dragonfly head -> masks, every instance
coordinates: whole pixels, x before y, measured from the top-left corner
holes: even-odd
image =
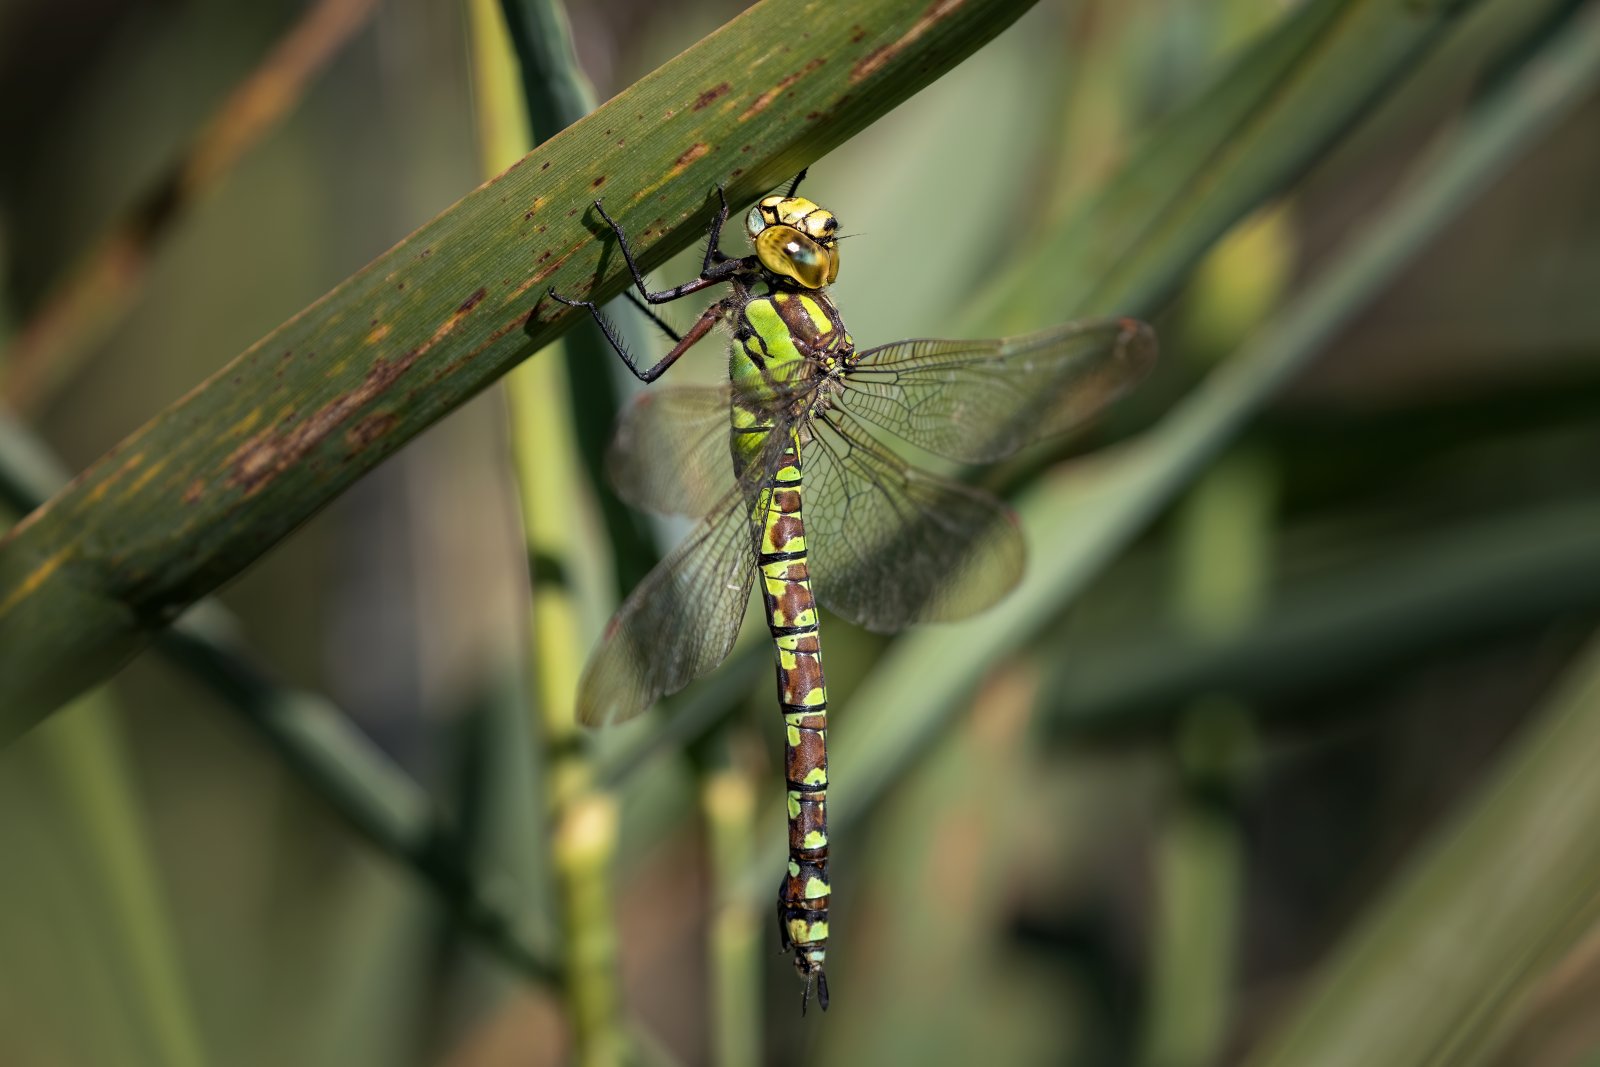
[[[745,219],[747,234],[763,267],[772,273],[788,278],[809,289],[820,289],[836,280],[839,266],[836,232],[838,227],[836,216],[807,199],[795,196],[772,195],[764,198],[753,207]]]

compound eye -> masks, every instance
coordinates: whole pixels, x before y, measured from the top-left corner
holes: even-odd
[[[765,268],[777,274],[790,278],[809,289],[820,289],[837,275],[837,259],[806,235],[791,226],[769,226],[755,237],[755,247],[758,257]]]

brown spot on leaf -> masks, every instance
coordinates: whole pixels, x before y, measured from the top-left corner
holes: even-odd
[[[393,412],[377,412],[362,419],[345,434],[345,440],[352,454],[361,451],[371,442],[388,434],[399,420]]]
[[[812,72],[825,63],[825,58],[817,57],[809,61],[802,70],[790,74],[781,79],[771,88],[759,95],[739,117],[739,121],[745,121],[764,110],[794,85],[801,77]]]
[[[205,483],[203,479],[196,479],[187,487],[181,497],[182,504],[193,506],[203,498],[205,490]]]
[[[702,142],[697,142],[684,152],[675,162],[674,169],[681,170],[704,156],[710,151],[709,146]]]
[[[591,183],[591,188],[599,188],[604,184],[606,180],[605,176],[597,176]]]
[[[902,51],[913,44],[939,22],[948,17],[964,5],[965,0],[933,0],[929,7],[896,41],[873,50],[855,64],[850,72],[850,81],[854,83],[864,80],[876,74]]]
[[[423,356],[451,333],[484,298],[487,290],[479,288],[436,328],[428,340],[394,360],[377,358],[361,383],[329,401],[297,424],[281,430],[275,426],[246,440],[224,461],[231,471],[226,484],[242,489],[247,496],[259,491],[325,441],[352,417],[382,396]]]
[[[731,90],[731,85],[727,82],[723,82],[701,93],[692,107],[693,110],[701,110]]]

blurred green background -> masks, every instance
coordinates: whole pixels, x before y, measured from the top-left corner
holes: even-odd
[[[1075,596],[1056,599],[1014,652],[972,666],[977,688],[892,741],[898,760],[834,837],[833,1009],[798,1019],[795,981],[770,926],[782,752],[762,653],[742,654],[659,717],[582,741],[586,771],[620,818],[596,900],[620,965],[619,1056],[631,1062],[1217,1064],[1282,1053],[1274,1062],[1600,1064],[1600,927],[1590,929],[1598,870],[1557,831],[1563,813],[1592,828],[1600,810],[1518,742],[1600,756],[1594,654],[1583,651],[1600,610],[1600,141],[1592,93],[1339,326],[1311,365]],[[116,1064],[349,1065],[607,1062],[565,997],[465,932],[418,873],[377,853],[246,720],[188,673],[149,655],[0,754],[0,1063],[22,1067]],[[552,961],[580,921],[544,797],[564,747],[539,759],[519,483],[583,476],[512,465],[506,402],[498,388],[474,401],[340,498],[221,594],[265,675],[331,702],[446,811],[454,838]],[[1052,260],[1038,249],[1150,137],[1300,7],[1262,0],[1045,0],[971,59],[812,167],[805,192],[833,209],[850,235],[836,296],[861,342],[1043,326],[1064,316],[1045,301],[998,311],[997,277],[1049,294]],[[482,87],[466,3],[386,0],[312,79],[299,102],[172,226],[125,318],[29,420],[70,471],[80,469],[223,363],[483,180]],[[299,2],[8,0],[0,8],[0,339],[16,332],[306,8]],[[1481,4],[1456,23],[1289,187],[1234,228],[1153,314],[1164,348],[1159,375],[1087,436],[982,475],[990,488],[1021,495],[1097,477],[1074,453],[1139,435],[1307,291],[1449,131],[1592,13],[1586,3]],[[574,44],[603,100],[739,13],[739,3],[604,0],[570,7]],[[870,636],[828,619],[828,664],[841,741],[902,714],[883,678],[941,669],[936,644]],[[1350,974],[1391,1003],[1397,1030],[1439,1008],[1432,1046],[1358,1055],[1365,1033],[1330,1042],[1290,1022],[1337,1009]],[[1553,900],[1551,929],[1513,958],[1475,953],[1475,936],[1544,897],[1479,875],[1520,870]],[[585,650],[616,600],[601,566],[597,593],[573,611],[565,640]],[[713,380],[725,366],[715,344],[675,367],[673,378]],[[675,282],[694,274],[693,250],[655,276]],[[577,420],[617,401],[579,390]],[[1477,922],[1432,928],[1459,906]],[[599,521],[576,499],[568,526]]]

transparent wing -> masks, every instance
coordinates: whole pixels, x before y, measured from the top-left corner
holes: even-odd
[[[802,508],[817,597],[832,610],[874,632],[892,632],[915,622],[953,620],[970,616],[994,604],[1015,586],[1023,571],[1026,550],[1010,509],[985,492],[945,480],[906,464],[845,413],[836,409],[810,423],[812,438],[803,460],[805,500]]]
[[[578,717],[586,726],[602,726],[636,717],[660,697],[675,692],[725,660],[738,634],[750,595],[758,533],[742,494],[728,493],[721,504],[633,590],[609,622],[601,642],[587,664],[579,684]]]
[[[755,391],[735,392],[730,385],[658,388],[640,395],[624,412],[607,456],[607,474],[621,497],[634,506],[660,514],[700,517],[719,504],[736,480],[730,441],[730,408],[736,403],[749,412],[769,413],[775,423],[785,423],[818,387],[813,368],[806,365],[794,368],[799,377],[795,382],[765,382]],[[742,481],[749,486],[761,472],[756,464]]]
[[[902,341],[865,351],[849,374],[839,404],[861,419],[933,453],[964,462],[989,462],[1009,454],[1027,444],[1077,427],[1141,380],[1153,365],[1157,348],[1153,329],[1132,319],[1099,319],[1067,323],[1033,334],[1009,338],[965,341],[920,339]]]
[[[750,596],[761,529],[752,509],[753,489],[777,465],[785,450],[790,430],[781,424],[752,462],[744,480],[733,479],[731,458],[725,458],[724,493],[692,532],[630,594],[612,617],[579,682],[578,717],[587,726],[602,726],[636,717],[662,696],[672,694],[725,660],[737,636]],[[725,449],[728,429],[722,426]]]
[[[607,456],[607,474],[621,497],[633,506],[660,514],[704,516],[721,503],[733,479],[733,461],[730,449],[730,388],[725,384],[719,387],[662,387],[640,394],[623,414]]]

